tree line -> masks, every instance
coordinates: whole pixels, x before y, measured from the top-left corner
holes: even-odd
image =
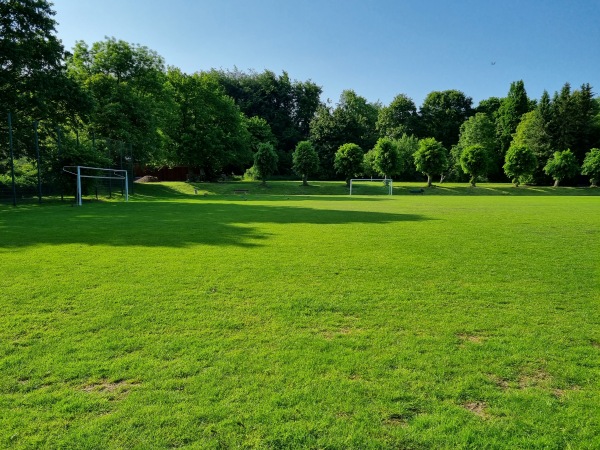
[[[600,145],[600,103],[588,83],[574,89],[567,83],[552,96],[545,91],[540,99],[529,99],[523,81],[513,81],[505,98],[489,97],[474,107],[472,99],[459,90],[432,91],[419,107],[406,94],[399,94],[387,105],[369,101],[352,90],[343,91],[337,103],[321,102],[322,88],[312,81],[292,80],[286,71],[278,75],[270,71],[211,70],[188,74],[175,67],[166,66],[163,58],[150,48],[111,38],[90,45],[80,40],[71,51],[66,51],[57,37],[51,4],[44,0],[5,0],[0,5],[0,112],[4,118],[10,113],[17,163],[24,167],[33,160],[34,122],[47,136],[42,143],[45,152],[56,155],[54,166],[80,163],[90,165],[110,164],[110,155],[97,151],[96,138],[127,144],[137,163],[151,167],[186,166],[191,179],[215,180],[223,173],[235,172],[264,179],[274,173],[285,176],[298,173],[306,183],[308,176],[326,179],[378,175],[405,180],[433,179],[477,182],[483,180],[523,183],[576,182],[582,173],[595,180],[599,179],[597,149]],[[8,172],[7,124],[1,120],[0,177]]]

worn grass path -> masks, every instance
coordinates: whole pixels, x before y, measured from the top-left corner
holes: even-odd
[[[311,197],[261,196],[252,197],[172,195],[153,197],[152,190],[172,189],[166,185],[148,188],[133,203],[91,203],[79,208],[60,205],[0,207],[0,448],[333,448],[600,448],[600,226],[598,196],[483,196]]]

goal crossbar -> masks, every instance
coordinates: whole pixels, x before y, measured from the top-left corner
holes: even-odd
[[[349,194],[350,195],[352,195],[353,183],[355,181],[365,181],[363,182],[380,181],[384,183],[384,184],[388,189],[388,195],[393,195],[393,180],[390,178],[379,179],[371,178],[356,178],[354,179],[350,179]]]
[[[125,180],[125,201],[128,201],[128,170],[91,167],[85,166],[64,166],[62,171],[77,176],[77,197],[76,202],[78,206],[82,206],[82,192],[81,179],[84,178],[109,179]],[[103,172],[109,172],[113,175],[88,175],[84,173],[82,174],[81,170],[91,170]]]

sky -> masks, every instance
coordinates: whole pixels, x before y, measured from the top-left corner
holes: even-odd
[[[545,89],[552,95],[568,81],[574,89],[588,82],[600,93],[600,0],[293,0],[51,0],[54,5],[57,35],[69,51],[79,39],[91,44],[112,37],[150,48],[163,57],[166,64],[190,73],[213,69],[270,70],[280,75],[285,70],[293,80],[310,80],[323,88],[322,100],[337,103],[343,90],[351,89],[368,100],[388,105],[398,93],[408,95],[419,107],[429,92],[456,88],[473,99],[474,106],[487,97],[505,97],[512,81],[523,80],[530,98],[539,99]]]

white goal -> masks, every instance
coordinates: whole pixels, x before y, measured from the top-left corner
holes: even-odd
[[[120,183],[122,183],[123,194],[126,202],[128,199],[128,174],[126,170],[80,166],[66,166],[62,168],[64,172],[77,176],[76,201],[77,205],[81,206],[83,193],[82,186],[82,179],[86,179],[109,180],[112,185],[112,180],[116,180]]]
[[[369,178],[363,178],[359,179],[351,179],[349,189],[349,195],[352,195],[353,191],[353,184],[356,182],[382,182],[384,189],[388,195],[393,195],[393,180],[390,178],[379,179]]]

